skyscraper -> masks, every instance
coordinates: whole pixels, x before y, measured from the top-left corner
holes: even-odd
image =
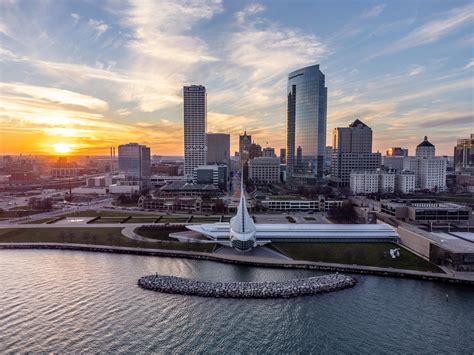
[[[207,148],[208,146],[207,155],[207,160],[208,164],[216,164],[225,163],[230,169],[230,135],[223,133],[207,133]]]
[[[239,135],[239,151],[240,161],[245,163],[249,158],[249,150],[251,143],[252,145],[251,135],[247,135],[246,131],[245,130],[243,135]]]
[[[289,74],[287,88],[288,105],[287,112],[287,172],[288,180],[293,183],[299,181],[303,183],[313,182],[322,177],[326,142],[327,91],[324,74],[319,70],[319,65],[314,65],[294,71]]]
[[[136,143],[131,143],[127,144],[118,146],[118,167],[120,172],[124,173],[127,177],[131,177],[140,179],[148,177],[151,175],[151,159],[150,148],[140,144]]]
[[[381,161],[381,153],[372,153],[372,129],[361,121],[357,119],[347,127],[343,127],[335,128],[333,132],[333,149],[331,167],[331,182],[338,187],[345,187],[349,186],[351,172],[362,170],[371,171],[380,167]]]
[[[184,110],[184,155],[185,161],[184,170],[184,174],[188,179],[192,179],[195,167],[207,164],[207,135],[206,137],[207,123],[206,94],[205,86],[198,85],[192,85],[190,86],[184,86],[183,90]]]

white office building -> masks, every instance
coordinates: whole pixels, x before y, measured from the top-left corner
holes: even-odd
[[[365,194],[378,193],[379,189],[379,175],[377,171],[354,171],[350,173],[350,188],[353,194]]]
[[[207,127],[206,90],[204,86],[198,85],[192,85],[183,87],[184,113],[184,156],[185,160],[184,169],[184,174],[188,179],[192,179],[195,168],[207,164],[207,134],[206,136]]]
[[[415,175],[416,189],[423,190],[436,190],[441,191],[446,189],[446,175],[447,159],[443,157],[435,157],[435,146],[428,141],[426,135],[423,141],[416,148],[416,157],[408,157],[404,159],[404,170],[412,171]]]
[[[379,174],[379,193],[386,194],[394,193],[395,191],[396,184],[395,182],[396,178],[396,174],[392,171],[380,171]]]
[[[409,194],[414,192],[415,191],[416,181],[416,177],[414,172],[413,172],[405,170],[402,171],[396,175],[396,188],[399,193],[404,194]]]
[[[355,171],[350,174],[350,187],[353,194],[361,194],[361,195],[374,193],[387,194],[391,194],[397,192],[403,194],[413,193],[415,188],[415,174],[409,171],[405,171],[398,172],[378,170],[379,171]]]
[[[264,157],[258,157],[249,161],[248,165],[249,167],[249,179],[257,183],[278,183],[280,180],[280,162],[278,158]]]

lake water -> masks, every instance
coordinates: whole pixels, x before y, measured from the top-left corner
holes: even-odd
[[[355,275],[359,282],[355,288],[327,294],[284,300],[255,300],[215,299],[163,294],[140,289],[135,283],[140,276],[156,273],[196,278],[204,280],[242,281],[286,279],[313,276],[323,274],[315,271],[271,269],[231,265],[205,261],[86,252],[34,250],[2,250],[0,254],[0,352],[36,351],[57,352],[178,352],[329,353],[435,353],[474,354],[474,288],[470,286],[451,285],[431,282]]]

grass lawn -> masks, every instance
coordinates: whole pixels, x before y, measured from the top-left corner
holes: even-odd
[[[148,223],[152,224],[157,219],[154,217],[149,218],[143,217],[132,217],[132,218],[126,221],[125,223]]]
[[[271,244],[275,249],[296,260],[302,260],[320,262],[363,265],[368,266],[388,267],[421,271],[425,271],[442,272],[438,267],[394,243],[290,243],[279,242]],[[390,256],[389,250],[394,248],[400,248],[401,257],[394,259]]]
[[[47,217],[49,218],[44,218],[27,222],[21,223],[24,224],[42,224],[51,221],[55,220],[59,217]]]
[[[124,221],[124,217],[102,217],[90,223],[91,224],[101,224],[116,223],[120,223],[123,219]]]
[[[188,217],[170,216],[166,215],[161,218],[159,222],[162,223],[185,223],[190,218]]]
[[[188,231],[184,226],[174,226],[170,228],[161,228],[157,225],[155,228],[146,230],[148,228],[139,227],[134,230],[136,234],[147,238],[168,241],[172,241],[176,242],[178,240],[169,236],[169,234],[177,232]]]
[[[192,220],[191,219],[191,223],[212,223],[219,222],[220,220],[220,216],[194,216]]]
[[[147,214],[134,211],[120,211],[108,210],[104,211],[102,210],[98,211],[94,210],[86,210],[84,211],[80,211],[69,214],[66,214],[66,216],[77,217],[120,217],[124,218],[128,216],[136,216],[153,217],[157,219],[158,215]]]
[[[0,242],[22,242],[26,243],[30,242],[69,243],[75,243],[96,245],[117,246],[124,247],[145,248],[188,251],[211,252],[218,248],[218,244],[189,243],[160,241],[154,242],[145,242],[133,240],[123,236],[121,233],[121,228],[70,228],[52,228],[24,229],[19,228],[15,229],[0,229]]]
[[[0,211],[0,218],[5,219],[23,217],[36,214],[46,212],[44,211],[37,210],[23,209],[16,208],[14,209]]]
[[[316,218],[312,217],[303,217],[304,220],[309,221],[316,221]]]

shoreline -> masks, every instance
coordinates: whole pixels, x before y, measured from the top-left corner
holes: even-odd
[[[474,280],[450,277],[450,275],[416,271],[412,270],[406,270],[374,267],[370,266],[334,264],[319,262],[295,261],[276,262],[268,258],[265,260],[254,260],[250,257],[240,256],[225,256],[202,252],[195,252],[172,250],[139,248],[108,246],[100,245],[57,243],[0,243],[0,250],[19,249],[69,250],[76,251],[97,252],[151,256],[169,257],[202,260],[241,265],[272,268],[281,268],[304,269],[324,271],[331,271],[358,274],[364,274],[387,277],[403,278],[441,282],[474,285]]]

